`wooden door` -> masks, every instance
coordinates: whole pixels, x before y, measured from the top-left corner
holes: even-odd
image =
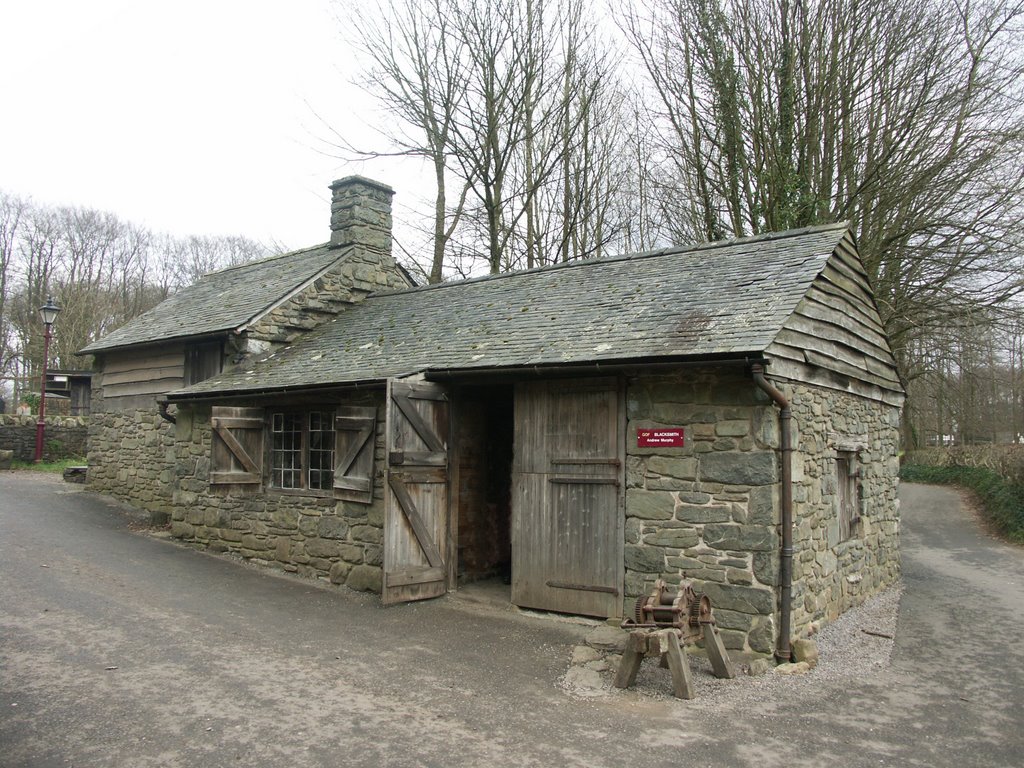
[[[615,379],[523,383],[517,386],[515,402],[515,451],[513,469],[512,547],[513,559],[512,601],[521,606],[578,614],[607,617],[621,616],[623,572],[622,453],[624,446],[624,426],[620,419],[620,386]]]
[[[442,385],[421,381],[392,379],[388,381],[386,447],[387,485],[384,540],[384,568],[382,598],[385,604],[438,597],[446,592],[449,556],[453,550],[450,539],[448,469],[449,401],[446,389]]]

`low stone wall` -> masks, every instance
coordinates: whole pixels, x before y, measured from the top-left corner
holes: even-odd
[[[171,505],[171,486],[174,476],[174,442],[172,425],[159,416],[155,407],[149,409],[103,412],[93,412],[89,426],[88,483],[90,490],[111,495],[128,503],[151,512],[169,514]]]
[[[335,500],[333,497],[259,487],[252,495],[222,495],[211,490],[209,481],[212,433],[209,407],[180,408],[178,415],[171,532],[174,536],[199,547],[218,552],[231,552],[254,562],[312,578],[323,579],[358,590],[381,592],[382,578],[384,507],[384,431],[382,396],[346,400],[346,405],[378,405],[373,497],[371,504]]]
[[[45,461],[58,461],[66,458],[86,457],[89,417],[54,416],[46,416],[45,424],[43,457]],[[33,461],[35,454],[37,420],[36,416],[22,416],[7,414],[0,414],[0,450],[13,450],[14,459],[22,461]]]

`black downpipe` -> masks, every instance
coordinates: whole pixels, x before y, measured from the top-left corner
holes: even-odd
[[[793,558],[794,553],[792,532],[793,522],[792,461],[793,451],[791,429],[792,414],[789,402],[781,392],[764,377],[764,365],[756,364],[751,367],[752,377],[759,388],[771,397],[780,409],[779,419],[781,436],[782,468],[782,502],[781,519],[782,537],[780,557],[780,624],[778,641],[775,655],[778,660],[784,663],[791,661],[791,617]]]
[[[161,418],[173,424],[176,424],[176,417],[168,412],[169,403],[165,400],[158,401],[158,413]]]

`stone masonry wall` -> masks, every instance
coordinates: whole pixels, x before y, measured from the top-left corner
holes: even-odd
[[[173,425],[159,417],[155,401],[151,409],[103,412],[95,410],[90,418],[89,430],[88,479],[90,490],[111,495],[150,512],[169,514],[171,506],[171,483],[173,479],[174,455]],[[101,399],[94,397],[94,403],[102,403]]]
[[[382,580],[382,552],[384,513],[384,431],[382,395],[370,394],[344,401],[346,405],[377,405],[379,409],[376,439],[373,502],[368,504],[336,500],[330,496],[278,491],[261,487],[252,495],[220,495],[210,490],[209,479],[212,435],[209,406],[182,407],[178,413],[171,533],[176,537],[210,551],[232,553],[259,564],[361,590],[380,593]]]
[[[169,513],[172,506],[172,483],[175,478],[174,430],[170,423],[158,416],[155,398],[151,408],[105,413],[101,387],[93,390],[94,416],[89,431],[89,482],[92,490],[112,495],[152,512]],[[361,247],[352,249],[344,261],[254,324],[240,339],[228,337],[234,348],[228,350],[229,364],[239,352],[244,358],[293,341],[301,334],[324,322],[373,291],[406,288],[408,284],[389,255]]]
[[[899,546],[898,458],[900,413],[898,408],[836,391],[797,385],[784,386],[799,430],[794,453],[794,529],[793,636],[806,632],[811,622],[830,621],[896,581],[900,573]],[[837,452],[856,450],[864,512],[860,522],[855,524],[847,541],[839,541]]]
[[[88,417],[46,416],[45,421],[44,444],[43,457],[45,461],[54,461],[67,458],[82,457],[86,456]],[[15,459],[21,461],[32,461],[35,455],[36,427],[37,416],[20,416],[12,414],[0,414],[0,450],[13,450]]]
[[[627,474],[625,542],[625,615],[632,616],[636,597],[649,593],[656,578],[664,578],[673,589],[683,576],[693,581],[696,590],[709,595],[724,642],[729,649],[766,654],[774,648],[778,560],[779,438],[777,415],[770,401],[740,369],[686,371],[675,375],[630,378],[627,391]],[[638,428],[684,427],[686,444],[681,448],[637,448]]]
[[[769,654],[776,642],[780,549],[781,460],[778,410],[744,372],[703,370],[662,377],[645,377],[630,379],[627,397],[628,416],[625,567],[626,571],[626,614],[631,616],[636,596],[648,593],[658,576],[673,586],[683,575],[711,598],[724,642],[729,649]],[[794,559],[792,628],[794,637],[807,632],[812,621],[829,621],[895,581],[899,576],[897,476],[898,408],[827,389],[776,382],[791,402],[794,419]],[[859,448],[858,463],[866,512],[847,541],[839,541],[837,451]],[[683,448],[637,448],[636,429],[663,426],[685,427],[687,441]]]
[[[267,314],[249,329],[246,336],[247,352],[258,353],[270,347],[290,343],[303,333],[316,327],[372,292],[401,289],[410,287],[389,255],[362,248],[353,250],[336,268],[325,274],[287,301]]]

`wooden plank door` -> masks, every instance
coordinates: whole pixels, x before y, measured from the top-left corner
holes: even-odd
[[[620,419],[620,389],[617,379],[597,379],[518,384],[515,402],[515,452],[513,468],[512,550],[513,558],[512,602],[521,606],[578,614],[608,617],[621,616],[623,576],[622,452],[624,448],[624,427]]]
[[[384,567],[382,597],[385,604],[431,598],[443,595],[447,589],[450,554],[453,550],[450,539],[448,470],[449,402],[447,390],[442,385],[421,381],[393,379],[388,381],[386,445],[387,484],[384,539]]]

